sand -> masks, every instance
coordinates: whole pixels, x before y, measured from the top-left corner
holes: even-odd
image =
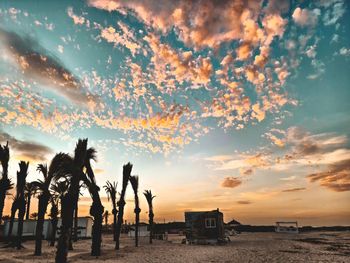
[[[125,236],[121,238],[122,248],[118,251],[114,251],[114,243],[111,235],[103,235],[102,254],[99,258],[91,257],[89,253],[91,244],[91,240],[80,240],[74,244],[74,251],[70,251],[69,256],[70,262],[182,262],[276,262],[350,262],[350,232],[310,232],[312,233],[290,234],[268,233],[243,233],[237,236],[231,237],[231,242],[225,245],[218,245],[214,246],[206,245],[187,245],[181,244],[182,236],[173,235],[169,237],[169,241],[163,241],[155,240],[153,245],[149,245],[146,238],[141,238],[140,247],[136,248],[133,245],[133,240]],[[0,249],[0,262],[14,263],[15,262],[54,262],[55,248],[49,247],[46,241],[43,244],[43,255],[40,257],[33,256],[34,245],[34,241],[26,241],[24,244],[25,248],[19,251],[15,249],[3,248]]]

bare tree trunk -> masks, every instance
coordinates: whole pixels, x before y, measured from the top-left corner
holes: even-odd
[[[75,208],[74,221],[74,237],[73,241],[76,242],[78,241],[78,202]]]
[[[120,249],[120,235],[123,222],[123,218],[125,202],[124,199],[123,199],[118,202],[119,206],[118,219],[116,227],[116,244],[115,249],[118,250]]]
[[[73,221],[74,205],[76,202],[78,198],[78,193],[74,193],[74,195],[72,195],[73,190],[72,192],[71,190],[67,195],[62,198],[61,210],[62,224],[61,229],[61,233],[58,240],[57,249],[55,260],[56,263],[65,263],[67,262],[67,258],[69,245],[69,241],[72,229]],[[72,189],[78,189],[78,187],[76,187]]]
[[[150,232],[150,236],[149,243],[152,244],[153,234],[153,221],[154,215],[152,210],[150,210],[149,215]]]
[[[4,185],[3,178],[0,182],[0,225],[2,222],[2,218],[4,206],[5,205],[6,191],[4,189],[3,183]]]
[[[11,210],[10,224],[9,227],[8,238],[11,239],[11,237],[13,229],[14,220],[16,211],[17,211],[17,200],[15,200],[12,205]]]
[[[26,216],[26,220],[29,220],[30,212],[31,197],[30,193],[28,193],[27,202]]]
[[[17,249],[21,249],[22,247],[22,243],[23,225],[23,221],[25,213],[25,210],[26,206],[24,196],[22,199],[21,197],[19,208],[18,217],[17,242]]]
[[[92,228],[92,240],[91,255],[94,256],[100,256],[101,252],[101,244],[102,240],[101,236],[102,232],[103,214],[104,208],[101,203],[100,198],[95,195],[93,195],[94,200],[93,204],[91,208],[90,213],[94,218],[94,220]]]
[[[116,241],[116,233],[117,217],[117,209],[115,208],[113,208],[113,240]]]
[[[141,211],[142,210],[138,207],[136,207],[135,210],[136,217],[135,222],[136,220],[135,225],[135,246],[138,247],[139,235],[139,215]]]
[[[43,193],[39,198],[38,215],[37,223],[36,228],[36,234],[35,251],[34,255],[39,256],[42,254],[42,242],[43,228],[45,215],[49,199],[49,195],[48,197],[47,194]]]
[[[51,236],[50,246],[54,246],[56,238],[56,236],[57,228],[58,220],[59,219],[55,218],[51,220],[52,227],[52,231]]]

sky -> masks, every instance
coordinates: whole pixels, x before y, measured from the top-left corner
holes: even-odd
[[[300,225],[350,225],[350,103],[350,16],[349,3],[343,0],[295,1],[191,0],[164,0],[161,5],[157,0],[97,0],[77,1],[1,0],[0,6],[0,144],[9,141],[11,152],[9,174],[14,181],[19,160],[31,161],[27,181],[38,180],[41,176],[36,170],[37,163],[49,163],[55,153],[66,152],[72,155],[77,138],[89,138],[88,145],[97,149],[97,162],[93,164],[105,209],[111,211],[111,206],[102,187],[106,181],[117,181],[120,192],[122,165],[130,161],[134,164],[133,173],[140,176],[141,220],[147,220],[147,204],[141,193],[149,188],[157,196],[154,200],[156,222],[184,220],[184,211],[195,211],[221,209],[226,222],[233,218],[245,224],[270,224],[283,220],[298,220]],[[79,203],[80,215],[88,215],[91,202],[88,192],[84,191]],[[133,194],[130,185],[127,191],[126,220],[133,222]],[[4,214],[9,213],[11,200],[8,196]],[[31,211],[36,211],[35,199]]]

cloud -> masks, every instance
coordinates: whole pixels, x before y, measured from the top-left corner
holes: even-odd
[[[85,105],[90,102],[97,99],[95,97],[85,93],[78,79],[55,57],[49,54],[49,52],[43,48],[33,39],[28,36],[23,37],[14,32],[10,32],[0,29],[0,38],[7,50],[13,57],[19,67],[26,77],[40,83],[46,87],[52,88],[60,95],[62,95],[73,102],[77,104]]]
[[[247,205],[252,204],[252,202],[248,200],[240,200],[235,203],[242,205]]]
[[[17,158],[22,160],[22,159],[30,161],[39,161],[46,160],[48,154],[52,154],[53,150],[50,148],[46,146],[36,142],[30,141],[25,141],[17,139],[7,133],[3,132],[0,129],[0,142],[4,142],[8,141],[10,149],[14,149],[16,153]]]
[[[328,169],[326,171],[310,174],[306,177],[312,182],[319,182],[320,185],[329,189],[336,192],[341,192],[350,191],[350,159],[347,159],[328,165]]]
[[[318,9],[312,10],[314,11],[310,11],[307,9],[302,9],[299,7],[297,7],[294,11],[292,15],[293,20],[298,24],[301,26],[314,26],[316,25],[318,20],[318,16],[320,15],[320,10]]]
[[[242,184],[242,182],[239,178],[235,177],[226,177],[221,184],[222,187],[229,188],[233,188],[237,187]]]
[[[306,190],[306,188],[304,187],[300,187],[298,188],[293,188],[282,190],[282,192],[287,192],[285,193],[293,192],[297,192]]]

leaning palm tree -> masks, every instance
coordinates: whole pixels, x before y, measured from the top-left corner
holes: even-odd
[[[119,250],[120,246],[120,241],[119,241],[123,219],[124,210],[125,202],[125,195],[130,176],[132,169],[133,165],[131,163],[127,163],[127,164],[123,166],[123,175],[122,190],[120,196],[120,198],[117,204],[119,208],[118,219],[116,229],[116,244],[115,249]]]
[[[38,217],[36,229],[35,255],[38,256],[42,254],[42,236],[43,232],[44,220],[47,209],[51,196],[50,189],[50,185],[52,180],[54,176],[61,168],[62,163],[66,160],[65,154],[59,153],[54,156],[48,169],[47,165],[41,164],[37,165],[37,171],[41,172],[45,180],[38,180],[31,183],[36,187],[36,188],[39,193],[38,212]]]
[[[24,190],[26,182],[26,178],[28,173],[28,170],[29,162],[20,161],[19,164],[19,170],[17,174],[16,195],[11,209],[11,218],[9,230],[9,236],[11,236],[13,227],[13,223],[15,215],[18,209],[18,222],[16,242],[12,244],[16,246],[18,250],[22,248],[21,242],[22,243],[23,221],[25,213],[26,205],[25,197],[24,194]]]
[[[53,201],[57,205],[57,217],[59,212],[59,211],[58,207],[60,202],[61,204],[62,202],[63,197],[68,191],[69,185],[69,181],[67,180],[60,180],[62,181],[57,181],[53,184],[51,186],[51,195],[53,200],[51,201],[51,205],[53,205]],[[54,210],[54,214],[52,214],[52,210],[51,209],[51,213],[50,218],[51,216],[52,230],[51,237],[50,246],[54,246],[56,238],[56,234],[57,228],[58,219],[55,214],[56,210]]]
[[[139,215],[141,211],[140,206],[139,208],[138,186],[139,188],[139,177],[137,176],[130,176],[130,178],[129,179],[133,189],[134,193],[135,207],[134,211],[135,215],[135,246],[138,247],[138,243],[139,231],[138,232],[139,226]]]
[[[153,232],[153,221],[154,217],[153,208],[153,200],[155,197],[154,195],[153,197],[151,190],[145,190],[144,195],[147,201],[149,208],[149,224],[150,236],[149,243],[152,244]]]
[[[115,242],[116,240],[116,233],[117,217],[117,213],[118,213],[116,201],[117,189],[117,184],[116,182],[110,183],[112,182],[107,181],[105,186],[104,187],[105,190],[107,194],[108,201],[111,200],[113,209],[112,211],[113,217],[113,236]]]
[[[83,182],[87,187],[91,196],[92,200],[92,204],[90,208],[90,214],[94,219],[92,229],[92,237],[91,256],[100,256],[101,252],[101,244],[102,238],[101,240],[103,217],[104,208],[100,199],[99,192],[100,188],[97,186],[94,173],[91,164],[91,160],[96,160],[96,150],[93,148],[88,148],[84,165],[86,169],[86,176],[83,177]]]
[[[64,178],[70,178],[70,183],[68,191],[62,198],[61,210],[62,224],[60,235],[58,241],[56,254],[55,261],[57,263],[66,263],[68,254],[69,240],[73,223],[73,219],[74,207],[78,200],[79,196],[79,184],[83,176],[84,176],[83,169],[85,162],[87,150],[87,139],[79,139],[75,149],[74,159],[68,155],[66,155],[68,161],[63,165],[61,165],[60,171],[56,173],[55,178],[57,180]]]
[[[37,189],[35,185],[31,183],[26,183],[24,191],[25,191],[26,203],[27,207],[26,208],[26,219],[27,221],[30,217],[30,212],[31,198],[35,196]]]
[[[8,141],[5,146],[0,144],[0,160],[2,167],[2,176],[0,180],[0,225],[2,222],[2,218],[7,192],[13,188],[13,185],[11,181],[8,177],[8,164],[10,156],[8,144]]]

